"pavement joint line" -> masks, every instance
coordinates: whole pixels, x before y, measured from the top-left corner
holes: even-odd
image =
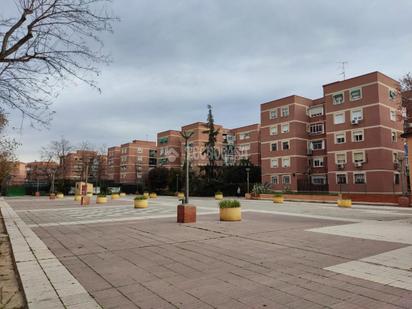
[[[338,264],[324,268],[326,270],[386,285],[412,291],[412,246],[406,246],[402,248],[388,251],[380,254],[364,257],[360,259]],[[373,222],[363,222],[342,226],[332,226],[305,230],[308,231],[334,235],[380,241],[386,241],[408,245],[412,244],[412,226],[409,224],[398,223],[395,225],[387,226],[386,222],[377,221]],[[398,237],[402,235],[405,237]]]
[[[28,227],[5,201],[1,198],[0,203],[0,208],[10,240],[14,259],[23,290],[26,300],[28,308],[68,308],[75,307],[65,302],[66,297],[71,295],[86,294],[82,304],[95,308],[101,308],[97,303],[87,292],[84,288],[59,261],[56,256],[51,253],[47,247],[33,231]],[[35,286],[33,283],[34,279],[36,282]]]

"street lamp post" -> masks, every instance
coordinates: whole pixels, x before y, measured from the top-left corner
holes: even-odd
[[[185,153],[186,175],[186,179],[185,198],[185,204],[188,204],[189,202],[189,154],[188,156],[189,149],[189,145],[188,140],[190,139],[194,132],[188,131],[184,131],[180,133],[182,134],[181,135],[185,141]]]
[[[179,192],[179,176],[177,173],[176,178],[176,192]]]
[[[247,193],[250,193],[249,178],[250,168],[248,167],[246,168],[247,178]]]

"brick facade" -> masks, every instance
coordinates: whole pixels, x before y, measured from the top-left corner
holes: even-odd
[[[316,100],[293,96],[261,104],[261,141],[262,163],[262,181],[271,183],[274,190],[288,189],[293,191],[302,190],[298,185],[308,183],[321,186],[327,184],[330,192],[397,193],[401,192],[397,158],[403,153],[403,140],[399,137],[403,127],[399,115],[400,97],[395,94],[399,86],[398,82],[378,72],[372,73],[323,86],[324,96]]]

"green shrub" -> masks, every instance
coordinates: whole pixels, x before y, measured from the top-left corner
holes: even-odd
[[[223,201],[219,202],[219,207],[222,208],[239,208],[241,206],[239,201],[237,200],[221,200]]]
[[[224,194],[220,191],[218,191],[214,194],[218,195],[222,195]]]
[[[281,193],[276,193],[275,192],[274,197],[283,197],[283,194]]]
[[[100,197],[106,197],[106,194],[105,193],[101,193],[96,196]]]
[[[134,200],[147,200],[147,197],[146,197],[142,195],[139,195],[135,197]]]

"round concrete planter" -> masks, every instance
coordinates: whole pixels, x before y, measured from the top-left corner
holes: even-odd
[[[237,207],[235,208],[220,208],[220,221],[241,221],[241,207]]]
[[[119,199],[120,197],[120,195],[118,194],[112,194],[111,197],[112,200]]]
[[[148,207],[148,203],[147,199],[143,200],[134,200],[134,208],[146,208]]]
[[[99,196],[96,198],[96,203],[99,204],[103,204],[107,203],[107,197]]]
[[[400,196],[402,197],[399,197],[398,201],[398,205],[402,207],[409,207],[410,205],[410,201],[409,197],[405,196]]]
[[[155,193],[150,193],[149,196],[151,199],[157,198],[157,194]]]
[[[93,193],[90,193],[90,192],[85,195],[88,197],[93,197]]]
[[[60,193],[57,193],[56,196],[57,199],[63,199],[64,198],[64,194]]]
[[[272,200],[273,200],[273,203],[283,203],[284,201],[284,197],[282,196],[274,196]]]
[[[149,193],[148,192],[144,192],[143,195],[145,198],[149,198]]]
[[[81,201],[81,195],[75,195],[74,197],[74,201]]]
[[[223,194],[215,194],[215,200],[223,200]]]
[[[120,195],[119,193],[120,197],[125,197],[126,195],[126,193],[120,193]]]
[[[184,193],[180,192],[177,194],[178,199],[181,200],[185,198],[185,197]]]
[[[52,193],[49,195],[49,199],[53,200],[56,199],[56,194]]]
[[[349,199],[340,199],[338,200],[337,201],[337,205],[340,207],[347,208],[351,208],[352,206],[352,201]]]

